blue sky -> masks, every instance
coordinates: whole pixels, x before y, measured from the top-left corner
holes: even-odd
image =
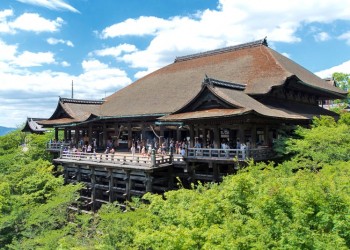
[[[82,99],[102,99],[148,73],[173,62],[175,57],[257,40],[266,37],[271,48],[285,55],[321,77],[329,77],[334,72],[350,73],[350,3],[346,0],[297,0],[291,1],[269,0],[251,0],[247,1],[235,0],[132,0],[125,1],[106,0],[0,0],[0,126],[14,127],[22,125],[27,117],[46,118],[50,116],[56,107],[59,96],[64,97],[71,97],[71,83],[74,82],[74,97]]]

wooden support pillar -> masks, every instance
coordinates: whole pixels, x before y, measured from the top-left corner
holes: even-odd
[[[68,172],[67,165],[66,164],[62,164],[64,169],[64,184],[68,184],[69,173]]]
[[[96,183],[95,168],[93,167],[91,167],[91,175],[90,179],[91,185],[91,205],[92,211],[95,211],[96,209]]]
[[[251,143],[250,141],[251,146],[249,147],[253,148],[256,148],[257,132],[257,130],[256,125],[253,125],[251,129]]]
[[[92,138],[93,140],[92,136],[93,134],[92,127],[92,123],[89,123],[88,129],[88,133],[89,141],[88,141],[91,146],[92,144]]]
[[[173,165],[172,165],[168,167],[168,187],[169,189],[173,189],[174,187],[174,169]]]
[[[75,145],[77,146],[79,142],[79,130],[77,127],[75,130]]]
[[[57,143],[58,140],[58,129],[56,126],[55,131],[55,139]]]
[[[214,148],[220,148],[221,143],[220,140],[220,128],[219,130],[218,126],[216,126],[213,128],[214,136]]]
[[[110,203],[114,202],[114,181],[113,172],[112,168],[110,168],[108,170],[109,184],[109,188],[108,192],[109,194],[109,201]]]
[[[180,142],[182,140],[181,137],[181,131],[180,127],[177,127],[176,134],[176,140]]]
[[[143,123],[141,123],[141,136],[140,141],[141,139],[141,145],[146,145],[146,133],[145,124]]]
[[[153,178],[150,173],[146,173],[146,184],[145,182],[146,186],[146,192],[152,192],[153,180]]]
[[[269,126],[267,125],[265,125],[264,130],[264,145],[270,145],[271,143],[270,144],[269,131]]]
[[[127,124],[128,132],[128,149],[130,149],[132,145],[132,127],[131,123],[129,123]]]
[[[68,139],[68,137],[67,128],[64,128],[64,141],[65,143]]]
[[[79,164],[76,168],[76,176],[77,182],[81,182],[81,168]],[[75,165],[74,163],[73,165]]]
[[[125,198],[126,200],[130,200],[131,196],[131,183],[132,185],[130,175],[130,170],[125,170],[125,178],[124,176],[125,184],[125,189],[126,187],[125,194]]]
[[[239,125],[238,130],[238,138],[240,142],[241,143],[245,143],[245,140],[244,129],[242,125]]]
[[[207,129],[203,127],[202,129],[203,133],[203,147],[204,149],[207,145],[207,141],[209,141],[208,134],[208,129]]]
[[[220,175],[219,170],[219,166],[216,164],[211,162],[208,164],[212,164],[213,174],[213,182],[219,182],[219,173]]]
[[[234,131],[231,129],[229,129],[229,146],[237,147],[236,146],[236,141],[234,137]]]
[[[190,134],[190,148],[193,148],[194,146],[194,141],[195,137],[194,132],[194,127],[193,125],[189,125],[190,132],[189,130]]]
[[[68,131],[68,138],[70,142],[72,139],[72,133],[70,128]]]
[[[101,146],[105,148],[107,147],[107,127],[106,123],[103,123],[103,137]]]

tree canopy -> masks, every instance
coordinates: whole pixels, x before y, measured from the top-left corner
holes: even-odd
[[[64,185],[61,177],[56,177],[54,168],[48,160],[41,159],[38,154],[45,158],[45,153],[35,148],[39,141],[48,139],[42,136],[29,140],[28,151],[24,152],[20,145],[22,136],[15,136],[9,147],[9,141],[0,137],[0,246],[6,249],[269,249],[350,249],[350,114],[343,114],[338,121],[328,117],[315,118],[310,128],[298,128],[295,132],[296,137],[285,139],[284,153],[291,155],[290,159],[278,164],[249,162],[248,166],[234,175],[226,176],[221,184],[207,183],[194,183],[191,189],[182,188],[159,195],[147,193],[142,199],[135,199],[127,205],[126,210],[122,210],[115,204],[104,205],[96,214],[81,214],[69,212],[67,208],[77,197],[80,186]]]

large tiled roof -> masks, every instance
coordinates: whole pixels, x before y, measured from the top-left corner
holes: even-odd
[[[40,121],[40,124],[47,125],[67,124],[77,122],[81,122],[85,121],[92,116],[100,116],[100,108],[104,101],[96,100],[86,100],[76,99],[64,98],[60,98],[56,109],[52,116],[46,120]]]
[[[279,86],[285,83],[287,79],[293,76],[297,77],[303,83],[329,94],[331,99],[346,93],[343,92],[294,62],[268,47],[265,40],[259,41],[212,51],[176,58],[175,62],[156,71],[140,79],[128,86],[118,91],[105,99],[105,103],[101,107],[101,116],[120,116],[149,115],[154,114],[159,115],[172,113],[177,110],[195,97],[200,90],[205,75],[228,82],[240,84],[246,84],[245,93],[250,95],[265,94],[269,92],[273,86]]]

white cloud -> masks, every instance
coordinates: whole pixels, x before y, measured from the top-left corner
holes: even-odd
[[[28,31],[41,32],[53,32],[57,31],[64,21],[59,17],[55,20],[49,20],[42,17],[39,14],[35,13],[24,13],[12,22],[9,23],[9,26],[13,29]]]
[[[63,44],[64,44],[70,47],[74,47],[74,45],[70,40],[66,40],[53,38],[48,38],[47,41],[50,45]]]
[[[11,29],[7,21],[7,18],[13,16],[13,10],[11,9],[6,9],[2,11],[0,11],[0,33],[11,33]]]
[[[19,2],[44,7],[49,9],[58,10],[67,10],[73,12],[79,13],[79,11],[75,8],[64,1],[62,0],[16,0]]]
[[[44,64],[50,64],[55,62],[54,55],[53,53],[49,52],[41,52],[35,53],[27,51],[24,51],[23,53],[18,56],[14,62],[15,65],[22,67],[28,67],[41,66]]]
[[[213,10],[208,9],[189,17],[185,16],[177,16],[166,19],[150,16],[144,16],[114,24],[102,30],[101,37],[105,39],[127,36],[151,36],[152,40],[145,50],[136,50],[125,54],[120,58],[132,68],[140,68],[140,72],[135,74],[136,77],[172,62],[175,57],[179,56],[260,39],[267,37],[269,42],[286,42],[291,43],[300,42],[301,38],[297,35],[297,31],[306,24],[317,23],[327,23],[339,19],[350,20],[350,8],[343,8],[348,5],[347,0],[325,0],[321,1],[317,0],[304,1],[304,0],[287,1],[270,0],[262,1],[258,0],[242,1],[220,0],[217,9]],[[314,37],[320,41],[324,41],[331,38],[326,32],[321,32]],[[348,39],[344,34],[343,39]]]
[[[101,36],[103,38],[115,37],[127,35],[136,35],[138,36],[154,34],[159,30],[163,28],[167,28],[172,23],[169,21],[161,18],[153,17],[146,17],[142,16],[136,19],[128,19],[121,23],[118,23],[108,27],[103,30]],[[140,25],[142,22],[142,27],[140,30]]]
[[[62,64],[61,65],[64,67],[69,67],[71,64],[65,61],[64,61],[60,63]]]
[[[137,51],[137,49],[135,45],[127,44],[120,44],[120,45],[113,47],[107,48],[100,50],[96,50],[91,53],[90,52],[90,56],[94,55],[101,56],[111,56],[116,57],[120,56],[123,52],[128,52],[128,53]]]
[[[338,65],[315,73],[315,74],[322,78],[326,78],[331,77],[333,73],[338,72],[349,74],[350,74],[350,60]]]
[[[2,61],[7,62],[15,59],[15,56],[17,52],[17,45],[9,45],[0,40],[0,61]]]
[[[345,33],[344,33],[337,38],[341,40],[346,40],[346,42],[349,46],[350,44],[350,31],[349,31]]]
[[[283,52],[285,53],[280,53],[283,55],[288,58],[290,58],[290,54]]]
[[[321,32],[319,33],[318,33],[315,35],[314,36],[315,41],[320,42],[326,41],[330,39],[331,38],[329,34],[326,32]]]

